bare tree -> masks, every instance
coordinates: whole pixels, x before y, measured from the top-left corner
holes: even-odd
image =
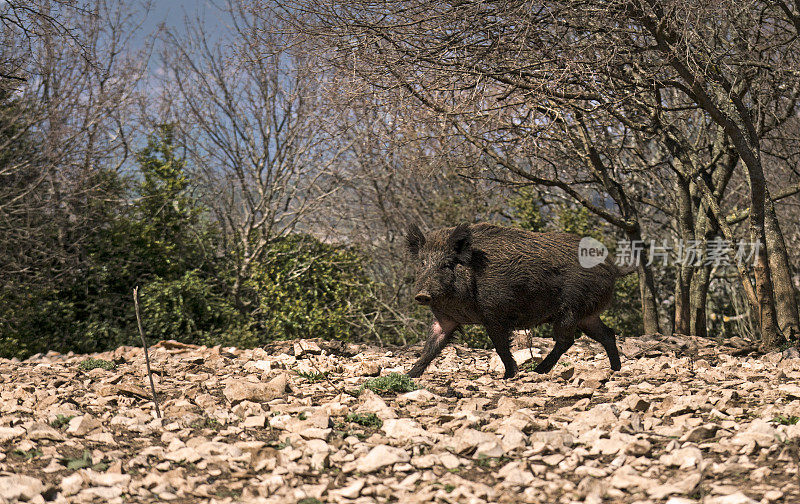
[[[25,65],[13,68],[13,73],[20,79],[12,79],[4,86],[3,131],[0,135],[0,152],[8,153],[0,171],[0,206],[0,227],[6,251],[0,269],[3,273],[33,276],[43,281],[68,272],[75,273],[84,229],[92,228],[95,212],[108,195],[108,174],[120,171],[129,155],[137,83],[143,76],[146,54],[130,50],[129,37],[139,26],[140,18],[119,2],[99,0],[85,4],[61,3],[12,2],[5,5],[23,26],[6,32],[3,48],[14,47],[26,49]],[[23,23],[22,12],[33,17],[30,28]],[[13,151],[24,149],[26,155],[14,156]]]
[[[207,203],[222,225],[226,250],[230,251],[237,263],[231,293],[242,307],[241,289],[254,264],[264,260],[272,240],[302,228],[304,219],[336,186],[330,172],[343,151],[328,135],[326,127],[338,120],[325,105],[325,82],[316,70],[313,52],[288,36],[280,33],[273,20],[251,17],[242,2],[230,1],[222,13],[230,23],[230,38],[212,38],[200,22],[188,24],[188,36],[166,33],[167,46],[163,55],[165,70],[162,80],[163,98],[159,120],[174,122],[183,135],[187,152],[205,193]]]

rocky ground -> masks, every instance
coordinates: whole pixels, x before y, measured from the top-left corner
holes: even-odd
[[[535,375],[526,364],[519,378],[503,382],[501,365],[492,352],[456,347],[447,349],[409,392],[354,392],[371,377],[400,372],[411,364],[419,348],[402,351],[310,340],[279,343],[266,349],[244,350],[196,347],[164,341],[150,350],[163,418],[158,420],[150,397],[142,350],[128,347],[93,356],[48,354],[21,361],[0,360],[0,502],[262,502],[266,503],[487,502],[731,504],[762,502],[800,503],[798,464],[800,401],[800,359],[788,354],[749,355],[737,346],[721,346],[707,340],[643,337],[623,342],[623,370],[612,374],[601,348],[583,337],[548,376]],[[532,348],[516,351],[517,362],[538,361],[553,342],[535,339]]]

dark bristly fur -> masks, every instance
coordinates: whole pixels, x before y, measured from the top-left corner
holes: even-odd
[[[548,373],[564,352],[571,347],[578,329],[604,346],[614,371],[621,369],[614,331],[600,320],[599,316],[610,304],[616,279],[632,271],[619,269],[609,260],[591,268],[583,268],[578,261],[580,236],[563,233],[539,233],[487,224],[462,224],[456,227],[436,230],[425,236],[415,224],[408,227],[406,247],[418,265],[414,299],[421,304],[429,305],[436,319],[419,360],[408,373],[410,377],[418,377],[447,344],[455,331],[463,324],[479,324],[484,326],[505,366],[505,379],[517,374],[517,366],[510,352],[510,340],[513,330],[529,328],[545,323],[552,323],[555,347],[534,370],[540,373]]]

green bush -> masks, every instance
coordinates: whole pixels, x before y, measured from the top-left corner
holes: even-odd
[[[363,339],[366,331],[362,318],[376,309],[371,294],[372,281],[365,274],[363,258],[353,249],[323,243],[308,235],[292,235],[278,240],[271,245],[265,264],[257,265],[248,283],[248,287],[257,307],[252,318],[266,341],[284,339],[315,337],[350,341]]]
[[[87,196],[82,214],[87,222],[69,240],[75,250],[59,250],[59,227],[43,227],[41,242],[58,264],[67,263],[69,267],[48,275],[55,266],[45,261],[15,268],[19,271],[43,271],[34,276],[21,274],[7,277],[0,287],[0,357],[22,357],[49,350],[93,353],[125,345],[140,345],[132,294],[133,286],[139,286],[144,330],[150,340],[172,339],[197,344],[252,347],[279,339],[314,337],[352,341],[369,339],[382,329],[383,320],[396,321],[384,316],[375,299],[379,285],[365,272],[366,258],[353,248],[323,243],[311,236],[296,234],[272,240],[262,261],[252,264],[242,288],[234,293],[234,272],[240,259],[223,240],[221,226],[195,196],[184,160],[178,154],[172,126],[162,125],[149,137],[146,147],[137,153],[138,174],[127,178],[112,170],[97,169],[90,185],[105,197]],[[38,216],[44,223],[54,219]]]
[[[155,341],[165,339],[175,339],[179,341],[194,343],[219,344],[218,339],[226,339],[223,334],[240,328],[243,324],[243,317],[212,279],[207,278],[200,270],[189,270],[176,280],[168,280],[157,277],[142,288],[141,301],[144,323],[148,337]]]

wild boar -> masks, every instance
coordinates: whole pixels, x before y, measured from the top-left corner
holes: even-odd
[[[483,325],[505,367],[504,379],[514,377],[519,369],[510,352],[510,340],[513,330],[530,328],[545,323],[552,324],[555,346],[534,370],[539,373],[547,373],[573,344],[578,329],[602,345],[608,356],[611,368],[616,371],[621,368],[615,332],[601,321],[599,316],[610,304],[616,279],[635,270],[617,267],[609,258],[590,268],[584,268],[579,261],[579,236],[565,233],[540,233],[482,223],[440,229],[424,235],[414,223],[407,228],[406,246],[416,265],[415,301],[430,307],[435,319],[419,359],[408,372],[409,377],[419,377],[449,342],[454,332],[466,323]]]

